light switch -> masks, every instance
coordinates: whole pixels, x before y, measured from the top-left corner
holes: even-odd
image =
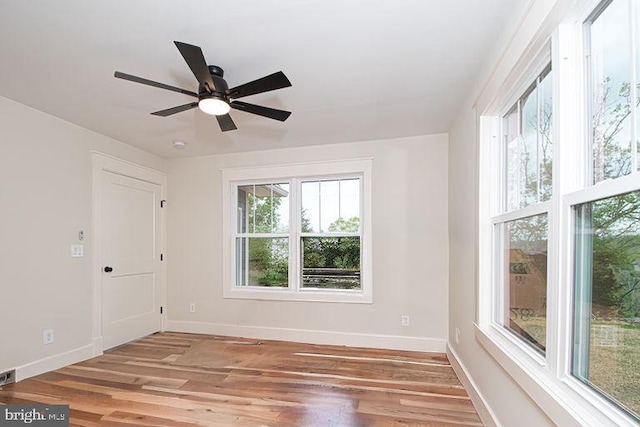
[[[71,245],[71,257],[83,257],[84,255],[84,249],[83,245],[75,244],[77,245]]]

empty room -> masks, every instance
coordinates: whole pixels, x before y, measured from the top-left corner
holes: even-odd
[[[638,426],[640,416],[640,0],[210,0],[60,1],[0,0],[0,425],[82,426]]]

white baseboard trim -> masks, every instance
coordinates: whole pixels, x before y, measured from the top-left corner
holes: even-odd
[[[446,341],[442,339],[386,335],[366,334],[298,329],[260,327],[210,323],[204,322],[166,320],[166,331],[173,332],[195,333],[261,339],[279,340],[314,344],[341,345],[359,347],[444,353],[446,348]]]
[[[94,347],[93,343],[69,351],[51,356],[20,366],[16,368],[16,381],[20,381],[44,373],[48,372],[76,363],[89,359],[93,357]]]
[[[446,354],[453,369],[464,387],[467,391],[478,414],[484,426],[491,427],[499,427],[495,414],[487,404],[485,399],[474,381],[468,374],[468,372],[457,356],[457,354],[448,344],[446,347]]]
[[[93,348],[92,353],[93,357],[95,357],[99,356],[103,354],[104,347],[103,346],[103,337],[101,336],[99,337],[94,337],[93,340]]]

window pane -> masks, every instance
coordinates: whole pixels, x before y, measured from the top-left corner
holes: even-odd
[[[576,219],[575,254],[576,279],[575,291],[573,375],[604,393],[635,413],[640,415],[640,192],[633,192],[577,206],[575,210]]]
[[[538,102],[538,91],[535,87],[529,94],[524,97],[521,103],[522,107],[522,136],[521,149],[519,159],[521,163],[520,168],[522,172],[520,175],[521,201],[520,205],[524,207],[538,202]]]
[[[547,287],[547,215],[543,214],[516,220],[505,223],[505,258],[507,262],[508,274],[505,288],[505,327],[522,338],[540,352],[544,352],[546,345],[546,309]]]
[[[541,81],[538,88],[540,101],[539,121],[538,125],[539,133],[539,154],[540,198],[542,202],[551,199],[552,189],[553,140],[552,138],[553,126],[553,116],[552,112],[553,100],[553,95],[552,74],[549,72]]]
[[[503,119],[503,129],[504,139],[506,146],[506,181],[507,203],[507,211],[515,210],[520,207],[519,196],[519,180],[518,176],[520,171],[518,158],[519,154],[519,102],[512,109]]]
[[[636,108],[635,125],[635,145],[637,148],[637,165],[640,165],[640,44],[636,40],[640,40],[640,5],[636,4],[634,8],[635,12],[634,20],[634,24],[635,33],[633,36],[636,41],[635,45],[635,52],[633,52],[636,67],[635,72],[635,82],[633,82],[632,87],[635,86],[636,90],[636,104],[639,108]]]
[[[593,147],[593,179],[595,183],[629,174],[631,170],[631,120],[630,111],[631,103],[630,92],[632,63],[629,21],[629,0],[614,0],[595,20],[590,26],[591,72],[591,107]]]
[[[301,187],[302,189],[302,208],[301,231],[304,232],[320,232],[320,183],[316,181],[317,182],[303,182]]]
[[[301,230],[306,233],[345,232],[359,232],[360,216],[360,178],[306,182],[302,182],[302,207]]]
[[[502,119],[502,133],[505,146],[505,174],[506,210],[511,211],[550,199],[552,190],[552,161],[553,155],[552,132],[552,75],[548,67]]]
[[[339,189],[339,181],[322,181],[320,184],[320,231],[325,232],[329,230],[330,226],[336,222],[340,218]]]
[[[337,224],[330,225],[329,231],[356,232],[359,232],[360,216],[360,179],[350,179],[348,180],[340,180],[340,210],[339,214],[340,220]]]
[[[288,259],[289,253],[288,242],[288,238],[252,238],[245,237],[241,238],[236,238],[236,284],[239,286],[251,286],[284,287],[288,287]]]
[[[272,184],[246,185],[238,187],[238,204],[237,208],[238,214],[238,233],[273,233],[288,232],[289,224],[289,183],[275,183]]]
[[[360,237],[302,237],[301,242],[303,263],[302,276],[302,287],[307,288],[354,289],[361,289],[360,274]]]

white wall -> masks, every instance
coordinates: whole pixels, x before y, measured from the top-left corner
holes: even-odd
[[[168,329],[341,344],[443,351],[447,332],[448,243],[447,226],[447,134],[317,147],[300,148],[171,160],[169,168],[168,235]],[[222,294],[222,246],[221,168],[226,168],[356,158],[373,157],[373,304],[319,303],[223,299]],[[410,327],[401,327],[400,315],[410,315]],[[189,302],[197,302],[197,313],[188,313]]]
[[[44,359],[69,353],[70,361],[82,349],[90,349],[92,317],[91,230],[91,150],[96,150],[160,170],[166,169],[166,161],[119,142],[4,98],[0,98],[0,371],[23,366],[26,370]],[[69,254],[71,244],[77,244],[79,230],[85,231],[85,257],[72,259]],[[43,329],[54,329],[54,344],[43,345]]]

